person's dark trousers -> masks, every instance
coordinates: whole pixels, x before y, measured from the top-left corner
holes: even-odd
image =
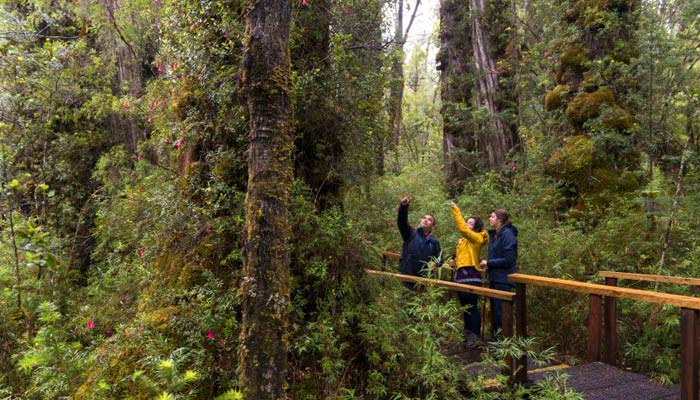
[[[492,298],[490,303],[492,312],[494,316],[494,320],[495,324],[493,328],[494,333],[502,330],[502,310],[501,306],[502,300]],[[508,283],[493,282],[489,282],[489,287],[493,289],[505,291],[512,291],[514,287],[512,284]]]
[[[476,335],[479,335],[481,330],[481,315],[478,306],[478,300],[479,296],[475,294],[462,292],[458,292],[460,303],[463,307],[468,305],[469,306],[466,312],[464,312],[464,327],[465,331],[470,332]],[[481,287],[482,283],[473,282],[469,282],[465,284]]]

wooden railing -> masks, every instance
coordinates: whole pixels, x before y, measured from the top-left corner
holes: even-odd
[[[509,279],[516,283],[516,304],[523,303],[520,307],[516,306],[516,335],[527,337],[527,316],[525,302],[527,284],[589,294],[588,345],[588,358],[591,362],[600,360],[602,315],[601,301],[605,297],[605,363],[616,364],[617,337],[616,332],[616,299],[620,298],[681,307],[681,400],[699,399],[698,371],[699,367],[698,325],[699,321],[700,299],[692,297],[625,288],[609,285],[604,285],[522,274],[510,274]],[[522,369],[528,363],[524,357],[517,361],[517,367]]]
[[[616,286],[617,279],[623,279],[653,282],[679,284],[693,286],[700,286],[700,279],[696,278],[682,277],[658,275],[631,273],[608,271],[600,271],[598,275],[606,279],[606,285],[610,280],[612,286]]]
[[[469,293],[494,299],[501,299],[502,323],[502,336],[511,338],[514,334],[514,303],[515,293],[459,283],[432,278],[427,278],[368,269],[366,271],[369,275],[390,277],[404,282],[419,283],[428,286],[433,286],[445,288],[453,291]],[[509,357],[505,361],[506,366],[502,372],[506,376],[513,376],[515,360]],[[382,252],[383,261],[386,263],[387,258],[400,258],[399,254],[391,252]],[[526,370],[524,375],[516,370],[515,380],[521,383],[525,382],[527,374]]]

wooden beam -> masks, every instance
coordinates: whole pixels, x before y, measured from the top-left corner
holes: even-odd
[[[516,335],[522,338],[527,338],[527,318],[526,295],[526,285],[518,283],[516,286],[516,296],[515,300],[516,318]],[[516,383],[523,384],[527,382],[528,371],[527,370],[527,352],[523,352],[523,354],[516,362]]]
[[[601,271],[597,274],[601,277],[608,278],[628,279],[633,280],[666,283],[670,283],[695,286],[700,286],[700,279],[696,278],[682,277],[671,276],[655,275],[631,273],[627,273],[610,271]]]
[[[698,310],[683,308],[681,310],[681,347],[680,351],[681,361],[681,400],[698,400],[699,396],[699,387],[698,374],[699,370],[698,363]]]
[[[605,354],[604,359],[605,363],[615,366],[617,365],[617,319],[616,314],[617,298],[606,296],[604,299],[604,315],[605,322],[604,326],[605,332]],[[617,278],[609,277],[605,277],[605,284],[609,286],[617,286]]]
[[[448,281],[432,279],[407,275],[367,269],[366,272],[371,275],[377,275],[391,277],[406,282],[423,283],[426,285],[430,285],[437,286],[460,292],[471,293],[486,297],[499,299],[512,302],[515,294],[511,292],[504,291],[481,287],[457,283]]]
[[[516,283],[520,283],[537,286],[548,287],[577,292],[634,300],[700,310],[700,299],[694,297],[647,291],[643,290],[624,288],[553,278],[532,275],[520,274],[514,274],[508,275],[508,279]]]
[[[599,361],[600,357],[601,337],[602,315],[602,300],[600,295],[594,294],[589,294],[589,304],[588,333],[588,362],[594,362]]]
[[[383,255],[381,256],[386,259],[386,258],[399,259],[401,258],[401,255],[398,253],[390,251],[383,251],[379,254]]]
[[[502,323],[502,334],[504,338],[509,338],[513,337],[514,333],[513,307],[513,303],[508,301],[501,301]],[[514,360],[512,356],[507,356],[505,360],[506,365],[502,371],[502,374],[509,377],[511,381],[515,378],[513,374],[514,370]]]

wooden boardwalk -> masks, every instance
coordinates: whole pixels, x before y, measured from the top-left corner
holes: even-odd
[[[586,400],[670,400],[681,399],[680,384],[669,387],[655,382],[645,375],[624,370],[599,362],[595,362],[573,366],[569,366],[562,364],[551,367],[534,369],[528,372],[528,383],[536,383],[549,375],[563,373],[569,376],[566,382],[566,386],[582,394]],[[456,354],[457,359],[467,365],[480,361],[480,355],[477,349]],[[487,376],[496,376],[500,371],[485,371],[474,368],[473,373],[480,373]]]

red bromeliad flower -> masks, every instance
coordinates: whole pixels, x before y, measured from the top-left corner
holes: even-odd
[[[145,253],[145,248],[143,247],[142,246],[139,250],[139,253],[142,257]]]
[[[185,138],[183,137],[182,137],[175,142],[175,146],[179,149],[181,149],[184,143]]]
[[[215,335],[213,330],[209,330],[206,336],[207,339],[210,340],[214,340],[215,336]]]
[[[177,62],[173,62],[171,66],[173,70],[177,68],[178,65]]]
[[[163,141],[166,144],[170,143],[170,138],[166,136]]]
[[[392,221],[390,220],[385,220],[385,224],[386,228],[391,228],[392,226]]]
[[[211,234],[211,229],[209,225],[206,225],[204,228],[204,233],[208,235],[210,232]]]
[[[308,4],[307,0],[302,0],[302,4],[305,8]]]
[[[142,155],[139,153],[136,158],[138,162],[139,161],[142,159]]]
[[[91,319],[87,322],[86,327],[89,331],[95,327],[95,324],[93,320]]]
[[[163,65],[158,65],[157,68],[158,73],[162,73],[164,70]]]
[[[150,116],[148,116],[147,121],[148,123],[152,123],[152,117]]]

